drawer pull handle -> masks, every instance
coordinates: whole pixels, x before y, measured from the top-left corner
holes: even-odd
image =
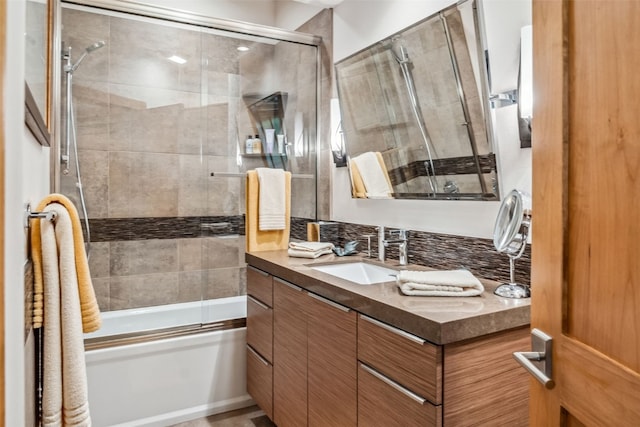
[[[373,369],[366,365],[360,363],[361,368],[373,376],[382,381],[396,390],[402,393],[413,400],[422,405],[426,404],[426,399],[421,397],[394,381]]]
[[[258,300],[250,295],[247,295],[247,298],[254,303],[260,307],[266,310],[270,310],[270,307]]]
[[[424,345],[426,341],[423,339],[414,335],[399,329],[386,324],[377,320],[364,315],[360,315],[360,318],[382,328],[402,337],[410,340],[421,345]]]
[[[252,266],[248,265],[247,267],[251,270],[263,276],[268,277],[269,277],[269,273],[263,271]]]
[[[313,298],[326,304],[342,311],[348,313],[351,311],[349,308],[334,302],[330,300],[315,294],[308,292],[308,295]]]
[[[274,278],[274,280],[291,288],[297,291],[302,291],[302,288],[295,285],[279,278]]]
[[[247,347],[251,353],[261,361],[265,366],[269,366],[269,362],[253,349],[251,346],[247,345]]]

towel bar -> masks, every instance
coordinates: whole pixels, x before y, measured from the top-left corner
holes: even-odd
[[[211,171],[210,176],[215,177],[245,177],[247,173],[243,172],[238,173],[226,172],[212,172]],[[292,174],[292,178],[311,179],[315,178],[315,175],[311,174]]]
[[[52,211],[46,212],[37,212],[31,211],[31,204],[26,204],[25,218],[24,227],[28,229],[30,224],[30,219],[39,218],[43,218],[48,220],[52,220],[56,218],[56,213]]]

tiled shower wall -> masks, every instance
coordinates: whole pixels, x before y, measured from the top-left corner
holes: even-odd
[[[211,172],[240,173],[266,164],[262,159],[239,158],[240,149],[251,126],[242,95],[251,91],[253,81],[266,82],[265,91],[288,90],[292,131],[296,113],[301,112],[306,158],[292,158],[290,171],[297,174],[315,174],[315,92],[316,48],[305,46],[313,55],[290,43],[256,43],[207,32],[176,24],[163,25],[133,17],[105,15],[64,7],[62,15],[64,44],[72,47],[74,61],[85,47],[102,39],[107,46],[90,54],[75,72],[73,85],[81,173],[92,231],[90,265],[101,310],[114,310],[245,294],[245,276],[243,222],[244,202],[244,179],[237,177],[214,177]],[[292,207],[295,214],[315,219],[315,197],[302,197],[308,193],[315,194],[315,178],[296,184]],[[61,188],[80,208],[72,164],[69,175],[61,179]],[[236,47],[242,44],[256,47],[240,59]],[[188,61],[178,66],[166,59],[177,54]],[[313,84],[301,77],[310,67]],[[255,61],[262,56],[255,52],[267,53],[268,61]],[[211,223],[231,225],[210,229]],[[209,65],[201,71],[203,62]]]

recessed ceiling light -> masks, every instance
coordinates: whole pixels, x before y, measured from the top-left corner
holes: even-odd
[[[187,62],[187,60],[181,57],[174,55],[170,57],[169,56],[168,60],[172,61],[178,64],[183,64]]]
[[[250,50],[249,49],[249,47],[245,46],[241,46],[237,47],[237,50],[242,52]]]

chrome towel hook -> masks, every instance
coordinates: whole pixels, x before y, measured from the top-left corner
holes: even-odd
[[[52,220],[56,218],[56,213],[52,211],[44,212],[35,212],[31,211],[31,205],[27,203],[24,218],[24,227],[28,229],[30,225],[30,220],[36,218],[43,218],[48,220]]]

